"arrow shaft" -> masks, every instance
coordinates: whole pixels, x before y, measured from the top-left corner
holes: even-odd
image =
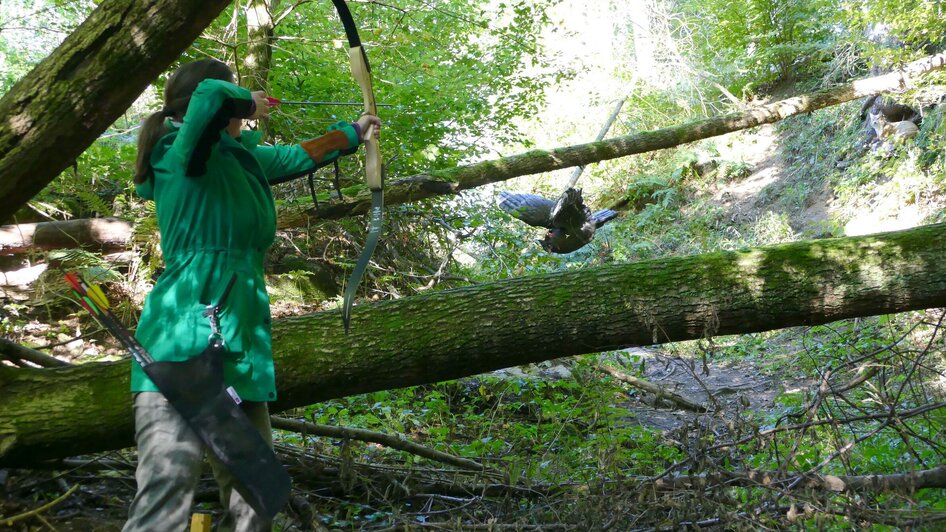
[[[110,305],[104,293],[98,285],[90,284],[76,274],[66,273],[65,278],[72,288],[80,303],[85,308],[130,352],[132,356],[142,367],[154,362],[152,358],[134,337],[121,323],[110,310]]]
[[[279,100],[276,105],[302,105],[325,106],[355,106],[360,107],[364,105],[363,103],[355,102],[339,102],[317,101],[293,101]],[[377,107],[391,107],[391,104],[377,104]]]

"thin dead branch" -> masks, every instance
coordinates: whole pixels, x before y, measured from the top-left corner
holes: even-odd
[[[453,466],[474,471],[488,471],[487,467],[474,461],[432,449],[407,440],[399,436],[361,429],[323,425],[314,423],[274,416],[271,418],[273,428],[287,430],[306,435],[355,440],[375,443]]]
[[[0,356],[13,362],[24,361],[43,367],[54,367],[71,366],[69,363],[33,349],[18,344],[4,338],[0,338]]]
[[[596,365],[595,368],[601,371],[609,374],[615,378],[625,383],[653,394],[659,399],[670,401],[684,409],[699,413],[706,412],[706,407],[700,404],[652,383],[644,379],[630,375],[607,365]]]
[[[8,527],[12,527],[14,523],[31,517],[40,517],[43,512],[45,512],[63,502],[78,490],[80,484],[75,484],[61,496],[50,502],[44,505],[24,513],[19,514],[8,518],[0,518],[0,523]]]

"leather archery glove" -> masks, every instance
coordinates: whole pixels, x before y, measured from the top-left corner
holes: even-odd
[[[314,162],[320,163],[325,159],[327,155],[337,152],[346,151],[349,147],[350,142],[348,137],[344,132],[337,130],[333,130],[322,136],[302,142],[300,145]]]

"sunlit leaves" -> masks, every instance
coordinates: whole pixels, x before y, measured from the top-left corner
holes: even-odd
[[[830,37],[835,28],[831,26],[838,16],[836,3],[832,0],[807,0],[800,2],[787,2],[780,0],[753,0],[743,1],[721,0],[695,1],[685,0],[681,5],[683,17],[695,36],[698,47],[691,51],[709,71],[719,74],[736,94],[758,91],[758,87],[770,86],[776,82],[794,80],[810,68],[817,52],[830,44]]]
[[[466,0],[427,2],[404,0],[379,4],[351,4],[372,69],[377,102],[392,105],[378,110],[385,123],[383,144],[389,161],[388,177],[447,167],[482,156],[490,146],[518,139],[513,120],[533,112],[542,103],[543,89],[554,77],[530,67],[548,62],[538,42],[538,33],[548,21],[544,11],[556,1],[508,3],[487,12],[486,3]],[[342,26],[329,2],[303,3],[281,18],[277,27],[270,80],[271,92],[279,98],[297,100],[361,102],[361,93],[348,71],[347,44]],[[357,118],[358,107],[279,108],[272,119],[273,140],[297,140],[317,134],[331,121]],[[229,23],[225,16],[221,18],[221,26]]]

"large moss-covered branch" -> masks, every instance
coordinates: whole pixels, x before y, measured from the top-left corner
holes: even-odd
[[[128,108],[137,97],[171,62],[177,58],[230,1],[224,0],[104,0],[95,10],[59,47],[9,90],[0,100],[0,221],[4,221],[66,168],[111,124]]]
[[[355,307],[350,336],[343,332],[339,312],[327,312],[279,320],[273,324],[279,395],[274,411],[347,395],[450,379],[547,359],[633,346],[823,323],[846,318],[946,306],[946,224],[878,235],[804,242],[742,251],[653,260],[513,279]],[[70,368],[40,369],[0,367],[0,464],[118,448],[132,443],[131,397],[128,391],[128,363],[95,363]]]
[[[905,89],[918,74],[946,66],[946,54],[939,54],[910,63],[900,71],[857,81],[841,86],[783,100],[749,110],[650,131],[612,138],[596,142],[546,150],[536,150],[499,159],[411,176],[387,184],[385,192],[385,203],[391,205],[410,202],[441,195],[453,195],[465,190],[526,175],[548,172],[672,147],[766,124],[877,93]],[[369,190],[362,190],[355,195],[339,201],[325,202],[318,211],[308,206],[285,207],[280,213],[280,227],[300,226],[306,219],[337,218],[368,212],[371,203]]]

